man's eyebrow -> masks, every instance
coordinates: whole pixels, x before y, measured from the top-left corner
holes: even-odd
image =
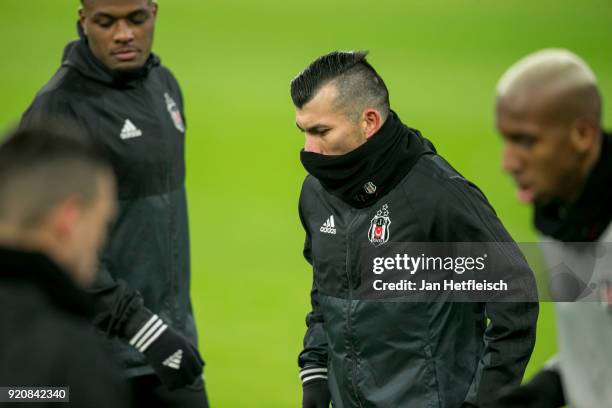
[[[95,13],[94,13],[93,17],[96,18],[100,18],[100,17],[104,18],[115,19],[126,18],[130,18],[138,14],[144,13],[148,13],[148,10],[145,8],[139,8],[139,9],[131,11],[126,15],[125,16],[115,15],[105,11],[99,11]]]
[[[149,12],[149,10],[145,8],[141,8],[139,9],[138,9],[129,13],[128,16],[128,18],[136,15],[145,13],[148,14]]]
[[[115,19],[116,17],[111,14],[108,13],[103,11],[99,11],[99,12],[94,13],[93,18],[104,18]]]
[[[513,132],[508,134],[507,137],[514,140],[529,139],[533,139],[537,138],[537,136],[533,134],[526,132],[516,131],[518,132]]]
[[[313,133],[313,134],[320,133],[325,130],[329,130],[330,128],[331,127],[323,124],[316,124],[312,126],[304,128],[302,128],[296,121],[296,125],[298,129],[302,132]]]

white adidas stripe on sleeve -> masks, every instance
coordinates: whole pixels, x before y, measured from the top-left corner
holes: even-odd
[[[327,373],[327,368],[321,367],[323,368],[306,368],[300,371],[299,376],[303,384],[311,380],[319,378],[326,379],[328,378]]]
[[[148,320],[136,334],[129,342],[130,345],[134,346],[136,343],[140,338],[149,328],[149,327],[159,319],[158,315],[155,314]]]
[[[150,336],[149,340],[138,350],[144,353],[149,346],[169,327],[165,324],[162,326]]]

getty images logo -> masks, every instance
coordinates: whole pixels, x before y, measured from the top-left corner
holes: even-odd
[[[326,221],[320,229],[321,232],[334,235],[336,234],[336,231],[333,214]]]

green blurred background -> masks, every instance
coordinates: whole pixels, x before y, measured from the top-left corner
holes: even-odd
[[[207,361],[206,378],[213,407],[298,407],[301,393],[296,361],[305,327],[304,318],[308,310],[311,271],[301,256],[303,233],[297,217],[297,198],[305,173],[298,160],[303,137],[296,129],[288,90],[289,80],[317,56],[335,49],[370,49],[370,61],[390,87],[392,106],[406,123],[421,130],[459,171],[482,188],[516,241],[535,241],[529,208],[518,204],[510,180],[500,171],[500,140],[494,131],[492,109],[495,83],[506,67],[525,54],[543,47],[567,47],[585,58],[598,76],[605,101],[612,101],[612,2],[608,0],[542,1],[507,1],[461,0],[452,1],[260,0],[160,0],[160,9],[154,49],[180,80],[185,97],[188,126],[188,185],[192,239],[193,300],[201,338],[200,343]],[[57,69],[64,44],[75,37],[78,0],[0,0],[1,87],[0,130],[14,125],[37,91]],[[537,344],[526,376],[530,376],[556,349],[551,305],[542,305]],[[610,125],[612,111],[605,109],[605,123]]]

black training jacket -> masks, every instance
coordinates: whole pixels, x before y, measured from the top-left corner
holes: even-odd
[[[120,408],[130,406],[127,384],[123,382],[118,369],[104,350],[99,336],[95,335],[89,321],[92,307],[89,297],[74,285],[67,275],[52,261],[40,253],[25,252],[7,248],[0,248],[0,386],[5,387],[69,387],[70,407],[89,408]],[[13,406],[57,407],[64,404],[52,403],[40,399],[37,403],[27,404],[20,403]]]
[[[61,66],[54,76],[40,91],[23,117],[22,126],[43,117],[66,117],[87,128],[106,149],[118,181],[119,212],[110,232],[107,247],[102,255],[99,277],[94,292],[97,298],[95,323],[111,337],[108,346],[121,358],[127,377],[153,373],[152,369],[145,363],[144,356],[127,344],[125,339],[154,312],[197,345],[196,330],[190,300],[190,269],[188,219],[185,185],[183,99],[177,82],[169,70],[161,65],[158,56],[152,55],[140,71],[128,75],[109,72],[91,53],[85,39],[81,39],[66,46]]]
[[[355,295],[360,285],[360,255],[363,249],[376,242],[513,242],[481,191],[455,171],[416,130],[405,127],[393,112],[378,133],[362,146],[342,157],[322,157],[302,152],[302,161],[310,174],[303,183],[299,205],[300,217],[306,232],[304,256],[313,267],[312,308],[306,320],[308,326],[299,360],[302,380],[327,379],[335,408],[356,407],[436,407],[453,408],[478,405],[503,387],[520,382],[534,346],[538,303],[423,303],[357,299]],[[535,287],[532,273],[515,245],[515,257],[527,280]],[[387,229],[376,229],[377,214],[388,217]]]

